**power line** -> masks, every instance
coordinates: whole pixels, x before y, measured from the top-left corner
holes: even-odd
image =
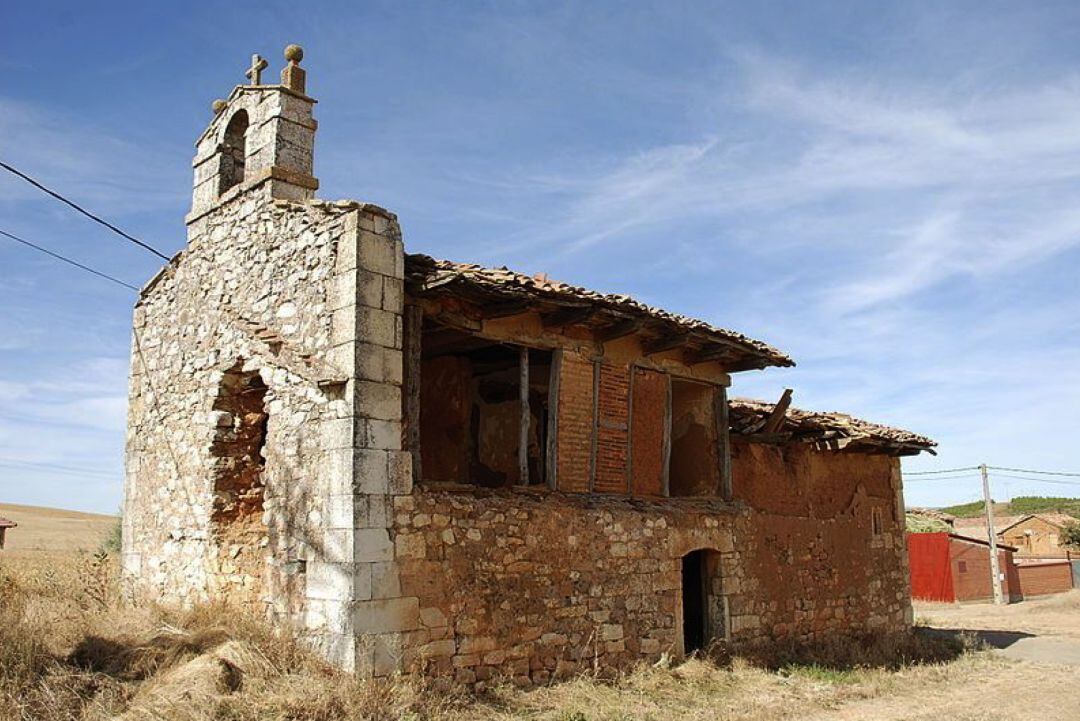
[[[904,480],[912,482],[927,481],[960,480],[978,478],[978,474],[966,473],[966,474],[939,476],[908,478],[907,474],[903,475]]]
[[[993,470],[1041,475],[1045,475],[1069,477],[1076,477],[1080,478],[1080,473],[1068,472],[1057,472],[1003,467],[987,466],[988,469]]]
[[[111,223],[90,212],[62,195],[50,189],[31,177],[8,164],[0,160],[0,167],[19,177],[47,194],[64,203],[94,221],[104,226],[133,243],[153,253],[166,261],[171,260],[166,255],[144,242],[125,232]]]
[[[0,229],[0,235],[1,235],[11,240],[22,244],[75,267],[117,284],[138,292],[139,288],[125,282],[109,275],[42,247],[24,239]]]
[[[1053,479],[1035,478],[999,473],[996,473],[991,477],[996,478],[1005,478],[1040,483],[1056,484],[1061,485],[1080,486],[1080,482],[1076,481],[1069,481]]]
[[[965,471],[978,471],[980,467],[974,466],[972,467],[967,467],[939,470],[929,471],[909,472],[903,474],[906,476],[910,476],[933,475],[953,473]]]
[[[0,467],[19,468],[33,470],[41,470],[58,472],[104,478],[116,478],[119,474],[97,469],[87,468],[80,468],[49,463],[17,460],[0,459]]]

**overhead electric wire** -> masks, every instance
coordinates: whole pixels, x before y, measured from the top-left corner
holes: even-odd
[[[1016,480],[1021,480],[1031,482],[1061,485],[1080,486],[1080,481],[1068,481],[1055,479],[1035,478],[999,473],[991,475],[991,479],[998,478],[1006,478]]]
[[[129,241],[167,261],[169,257],[143,241],[127,233],[111,223],[92,213],[57,192],[52,190],[33,178],[4,162],[0,160],[0,167],[19,177],[49,195],[62,202],[94,221],[106,227]]]
[[[36,250],[42,253],[80,269],[117,284],[138,292],[140,289],[132,285],[107,274],[68,258],[8,232],[0,229],[0,235]]]
[[[1004,467],[988,466],[986,467],[990,470],[1005,471],[1010,472],[1036,474],[1037,475],[1044,475],[1070,477],[1075,477],[1080,478],[1080,473],[1070,472],[1064,472],[1042,471],[1026,469]]]
[[[979,479],[978,474],[968,474],[948,475],[928,477],[926,476],[921,477],[909,478],[907,474],[903,474],[903,480],[912,482],[923,481],[958,480],[969,479]]]
[[[904,475],[907,476],[932,475],[945,474],[966,471],[975,471],[979,470],[979,466],[973,466],[971,467],[967,467],[929,471],[925,471],[905,472]]]

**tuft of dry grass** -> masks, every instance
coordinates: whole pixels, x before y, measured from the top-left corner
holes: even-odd
[[[272,720],[337,721],[347,719],[461,721],[613,721],[617,719],[666,719],[762,721],[831,713],[837,709],[907,698],[933,688],[941,696],[956,685],[997,673],[1003,680],[1016,669],[989,654],[965,653],[917,635],[865,639],[858,643],[789,650],[766,665],[747,659],[694,658],[678,664],[668,659],[603,680],[587,675],[527,692],[499,682],[478,698],[430,681],[402,677],[376,682],[361,681],[330,666],[306,650],[290,633],[222,606],[208,605],[185,611],[152,607],[126,608],[118,600],[113,559],[104,554],[82,555],[47,564],[0,557],[0,719],[15,721],[268,721]]]

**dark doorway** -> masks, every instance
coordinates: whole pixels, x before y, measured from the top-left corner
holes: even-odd
[[[682,558],[682,585],[684,653],[689,654],[704,649],[707,642],[706,597],[707,597],[705,565],[706,551],[697,549]]]

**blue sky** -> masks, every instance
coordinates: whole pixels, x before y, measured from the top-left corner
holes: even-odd
[[[734,393],[772,399],[790,384],[800,407],[842,411],[929,434],[941,443],[940,456],[904,460],[908,471],[988,464],[1080,471],[1076,406],[1080,406],[1080,39],[1077,3],[553,3],[263,3],[6,3],[0,10],[0,156],[171,254],[182,247],[194,141],[211,118],[210,103],[239,83],[253,51],[267,56],[276,75],[285,43],[303,44],[310,93],[319,99],[316,165],[322,197],[370,200],[399,213],[409,250],[524,270],[641,299],[761,338],[794,355],[798,368],[736,375]],[[0,501],[113,511],[120,501],[131,293],[2,240],[0,269]],[[7,175],[0,177],[0,227],[140,285],[156,271],[158,260]],[[976,478],[909,482],[908,503],[942,504],[976,497]],[[996,495],[1080,495],[1080,488],[1000,478]]]

